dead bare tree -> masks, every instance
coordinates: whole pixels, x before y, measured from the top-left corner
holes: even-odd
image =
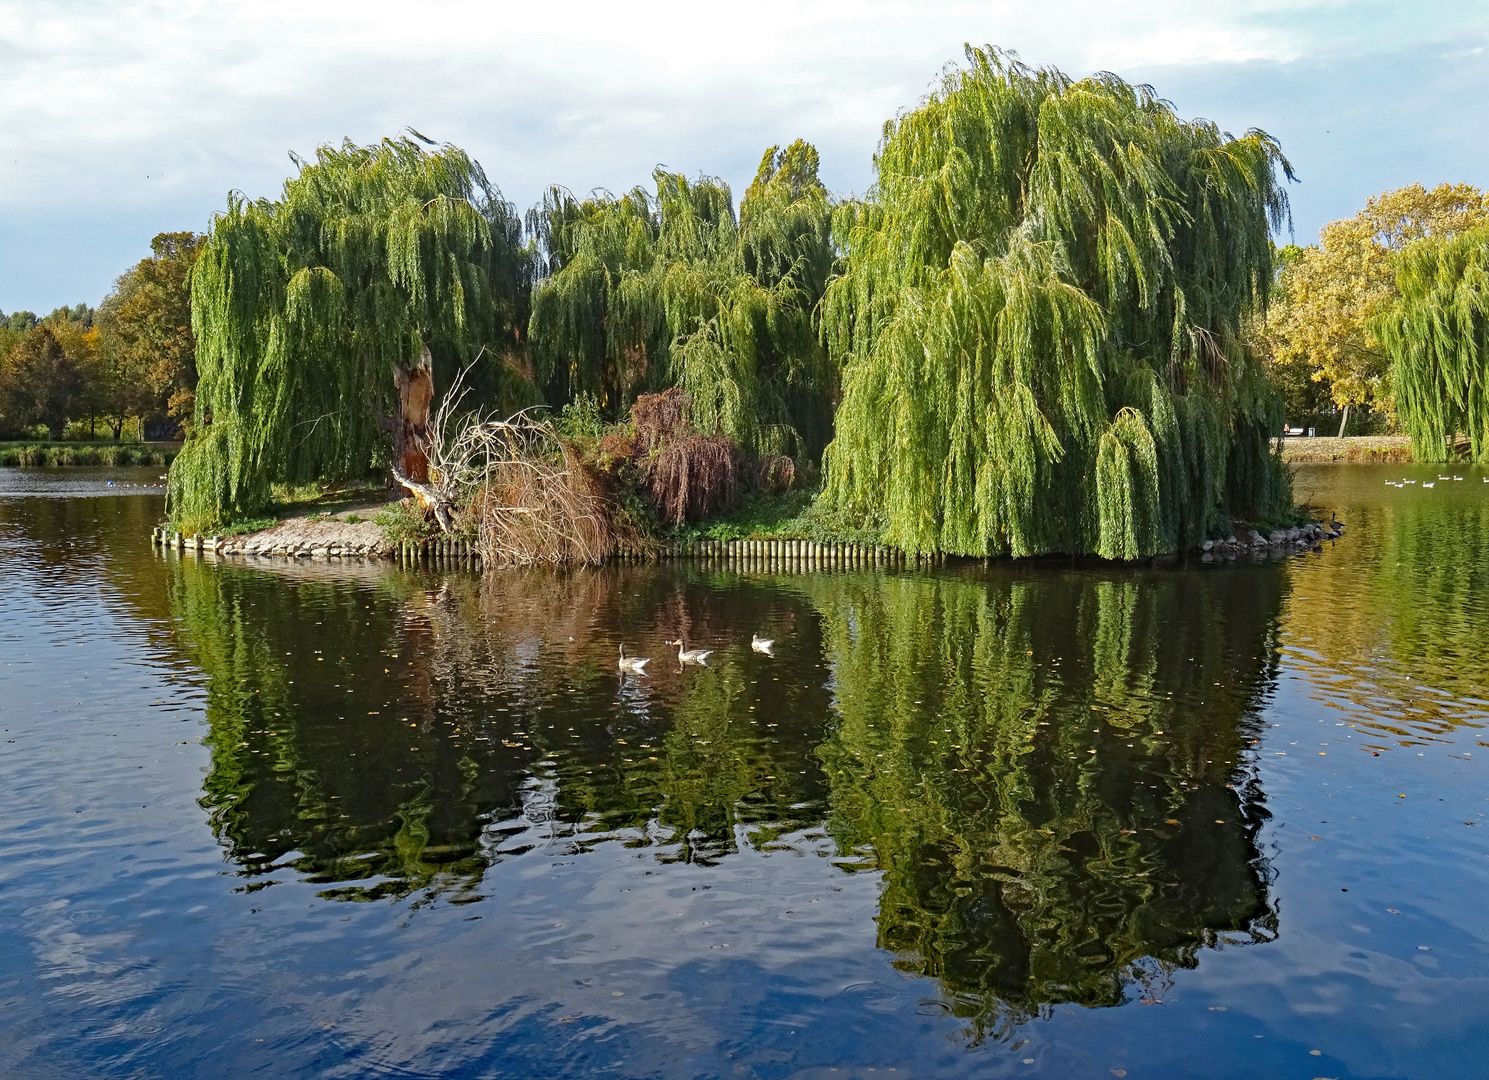
[[[456,531],[458,514],[467,509],[477,520],[481,555],[487,565],[602,563],[615,546],[614,512],[603,483],[550,424],[523,410],[501,421],[484,417],[477,411],[461,412],[466,391],[461,372],[428,422],[426,441],[429,465],[427,481],[418,481],[394,466],[394,477],[431,509],[445,533]]]

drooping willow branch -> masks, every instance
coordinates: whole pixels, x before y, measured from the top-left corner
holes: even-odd
[[[843,272],[829,284],[822,305],[822,334],[842,371],[842,398],[827,459],[827,498],[853,514],[886,522],[888,540],[904,548],[984,556],[1070,552],[1131,559],[1190,544],[1227,527],[1229,517],[1267,517],[1290,501],[1288,479],[1269,442],[1282,421],[1277,396],[1238,333],[1243,314],[1264,308],[1272,272],[1271,235],[1288,213],[1281,181],[1291,171],[1273,138],[1257,130],[1235,138],[1205,121],[1183,121],[1151,90],[1106,74],[1075,80],[1052,68],[1034,69],[995,49],[968,49],[966,67],[950,72],[923,105],[887,124],[870,195],[836,209],[833,232],[846,254]]]

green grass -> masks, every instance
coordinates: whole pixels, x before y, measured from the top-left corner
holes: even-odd
[[[816,490],[800,488],[777,495],[747,494],[735,510],[693,525],[686,525],[670,532],[669,538],[680,544],[703,538],[717,540],[748,539],[806,539],[821,542],[840,542],[864,545],[883,544],[883,523],[853,519],[849,515],[830,509],[818,500]]]
[[[224,536],[232,536],[255,532],[272,527],[278,523],[280,519],[269,517],[244,519],[233,523],[217,531],[217,535]]]
[[[384,507],[374,518],[374,522],[383,528],[386,539],[395,544],[420,541],[435,534],[439,530],[435,524],[427,522],[422,514],[415,511],[408,501],[404,501]]]
[[[385,503],[390,494],[382,480],[369,480],[362,483],[346,483],[329,490],[318,484],[274,487],[275,500],[262,515],[246,518],[201,530],[203,535],[235,536],[270,528],[288,518],[306,517],[318,521],[338,519],[353,523],[369,519],[366,515],[347,511],[368,511]],[[376,519],[381,525],[381,512]]]
[[[164,466],[173,461],[179,451],[179,443],[109,442],[0,442],[0,467],[133,466]]]

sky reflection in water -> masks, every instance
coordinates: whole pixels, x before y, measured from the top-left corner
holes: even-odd
[[[369,566],[223,566],[152,555],[143,543],[155,498],[0,498],[5,740],[0,775],[0,911],[9,941],[0,958],[0,1064],[16,1075],[280,1074],[795,1076],[993,1075],[1470,1075],[1489,968],[1475,895],[1485,885],[1484,788],[1473,765],[1488,702],[1489,484],[1389,489],[1370,467],[1304,470],[1298,488],[1351,523],[1348,540],[1331,550],[1274,564],[1131,570],[1052,564],[911,574],[737,575],[674,567],[442,577]],[[661,642],[680,633],[715,656],[681,672]],[[619,642],[653,659],[648,678],[621,677],[614,663]],[[780,641],[774,659],[749,650],[752,631]]]

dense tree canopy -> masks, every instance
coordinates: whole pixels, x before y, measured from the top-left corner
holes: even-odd
[[[1396,408],[1389,353],[1375,331],[1375,320],[1400,296],[1393,259],[1418,240],[1454,236],[1489,221],[1489,195],[1468,184],[1442,184],[1429,190],[1417,183],[1372,197],[1358,214],[1323,226],[1318,245],[1297,250],[1280,272],[1278,294],[1266,317],[1264,334],[1277,365],[1287,372],[1302,368],[1327,389],[1335,406],[1367,409],[1393,417]]]
[[[84,388],[85,365],[63,345],[55,328],[44,323],[31,330],[13,347],[0,374],[0,414],[11,428],[24,428],[39,424],[46,427],[51,438],[60,440],[67,420],[78,411]]]
[[[100,365],[109,384],[107,416],[117,426],[128,416],[163,416],[180,422],[191,419],[196,381],[195,339],[191,329],[190,272],[205,237],[191,232],[160,233],[151,240],[152,255],[122,274],[98,312]]]
[[[409,136],[366,146],[321,147],[314,161],[301,161],[278,201],[233,195],[213,223],[192,275],[192,323],[197,342],[196,426],[170,476],[175,518],[202,526],[255,510],[267,500],[271,484],[350,476],[367,472],[379,437],[379,410],[391,403],[401,419],[400,444],[424,422],[433,393],[433,359],[467,365],[485,350],[487,391],[496,399],[520,394],[505,360],[519,345],[531,273],[518,215],[465,152]]]
[[[1488,224],[1455,235],[1431,236],[1407,247],[1396,261],[1395,283],[1400,297],[1373,325],[1393,359],[1396,404],[1404,427],[1412,438],[1414,456],[1421,461],[1446,461],[1451,454],[1456,435],[1467,434],[1473,459],[1489,463],[1489,228]]]
[[[1180,546],[1224,525],[1228,515],[1263,516],[1286,505],[1289,485],[1268,441],[1281,422],[1275,391],[1239,336],[1242,316],[1265,303],[1272,272],[1271,232],[1287,214],[1277,174],[1290,171],[1275,141],[1258,130],[1236,139],[1204,121],[1182,122],[1152,91],[1104,74],[1076,81],[1053,69],[1031,69],[997,50],[968,50],[968,67],[949,74],[924,105],[888,124],[876,159],[877,183],[869,197],[838,208],[834,226],[847,263],[824,300],[826,339],[844,368],[843,400],[828,457],[828,497],[850,510],[886,521],[889,541],[906,548],[978,555],[1061,551],[1129,558]]]
[[[735,218],[731,192],[724,182],[707,176],[694,181],[658,168],[654,195],[638,187],[619,197],[601,192],[581,201],[562,188],[551,189],[528,221],[546,257],[548,277],[534,293],[531,332],[539,379],[553,405],[591,394],[610,418],[620,418],[638,394],[678,385],[690,394],[698,427],[728,433],[749,450],[817,457],[829,434],[834,383],[812,321],[833,265],[828,196],[817,176],[818,155],[812,146],[799,141],[786,148],[769,148]]]
[[[49,438],[61,439],[70,420],[90,421],[104,414],[108,406],[109,381],[104,377],[99,360],[95,310],[83,303],[60,307],[39,321],[31,312],[19,312],[6,324],[0,319],[0,429],[11,435],[23,434],[35,427],[45,427]]]

